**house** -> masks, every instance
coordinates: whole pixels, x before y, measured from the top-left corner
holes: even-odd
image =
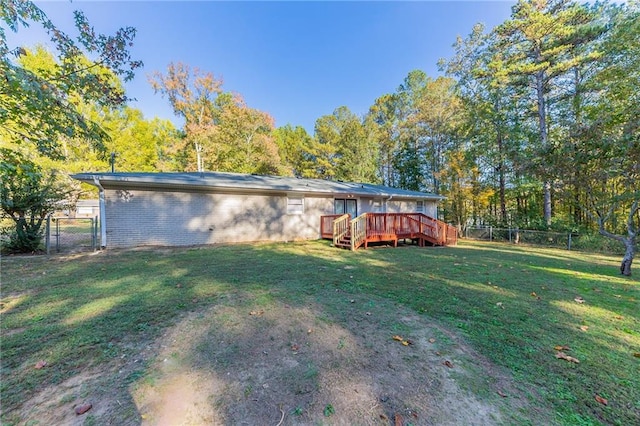
[[[366,213],[417,213],[436,219],[438,203],[443,197],[427,193],[392,188],[373,184],[214,172],[199,173],[85,173],[72,175],[75,179],[96,186],[99,190],[101,234],[101,246],[111,248],[149,245],[170,246],[197,245],[236,242],[269,241],[285,241],[315,239],[321,238],[321,216],[349,214],[351,219]]]

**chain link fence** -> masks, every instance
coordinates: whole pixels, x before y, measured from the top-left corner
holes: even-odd
[[[97,217],[90,218],[49,217],[47,221],[47,226],[45,232],[45,244],[47,254],[54,253],[69,253],[87,251],[95,251],[97,248],[97,238],[99,226]]]
[[[526,244],[560,248],[570,250],[574,247],[579,235],[575,233],[565,232],[566,233],[546,231],[524,230],[516,228],[478,227],[468,227],[463,231],[464,238],[469,239],[491,241],[508,242],[516,244]]]

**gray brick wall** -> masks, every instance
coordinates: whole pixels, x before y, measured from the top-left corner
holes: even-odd
[[[275,196],[205,193],[201,192],[172,192],[105,189],[107,247],[130,247],[146,245],[172,246],[259,241],[286,241],[319,238],[320,215],[332,213],[332,197],[315,198],[306,196],[304,214],[287,214],[287,194]]]

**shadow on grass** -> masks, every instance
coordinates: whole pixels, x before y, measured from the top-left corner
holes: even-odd
[[[336,293],[366,300],[368,295],[398,303],[430,317],[443,326],[458,330],[480,353],[495,364],[509,369],[515,378],[531,386],[532,396],[539,395],[547,406],[557,412],[557,421],[569,424],[591,419],[610,424],[635,424],[640,418],[640,380],[637,375],[638,361],[632,354],[640,351],[640,282],[617,277],[613,259],[547,250],[478,244],[442,249],[409,247],[351,252],[334,250],[323,242],[286,245],[249,245],[199,249],[110,252],[68,260],[61,258],[44,261],[13,259],[3,261],[2,330],[2,378],[3,422],[22,421],[40,394],[53,395],[72,379],[86,371],[103,370],[105,365],[112,374],[89,378],[98,384],[97,397],[115,392],[126,409],[114,405],[103,414],[117,422],[139,422],[141,418],[128,389],[147,375],[156,354],[151,350],[167,328],[188,314],[217,305],[249,307],[259,296],[302,310],[312,301],[319,313],[357,337],[357,325],[345,317],[347,310],[329,296]],[[581,364],[571,364],[555,358],[555,345],[569,345]],[[206,339],[194,342],[194,358],[210,350]],[[314,384],[313,368],[302,362],[300,374]],[[87,396],[72,390],[64,401],[77,404]],[[32,368],[38,360],[47,360],[49,367],[39,370]],[[595,393],[609,399],[607,407],[594,401]],[[209,365],[216,371],[228,371],[211,359]],[[582,296],[584,303],[574,301]]]

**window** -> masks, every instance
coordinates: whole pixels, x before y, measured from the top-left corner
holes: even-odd
[[[334,214],[346,214],[344,213],[350,214],[352,219],[357,217],[357,203],[356,199],[334,199]]]
[[[422,200],[420,200],[416,202],[416,212],[420,213],[424,213],[425,211],[424,201]]]
[[[302,197],[288,197],[287,200],[287,214],[303,214],[304,212],[304,198]]]
[[[378,199],[373,200],[372,211],[374,213],[381,213],[383,209],[382,208],[382,200]]]

